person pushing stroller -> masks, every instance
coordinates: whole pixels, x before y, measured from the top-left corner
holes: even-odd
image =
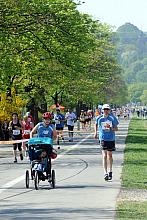
[[[37,137],[40,138],[47,138],[56,139],[57,137],[57,133],[55,127],[56,126],[51,123],[52,118],[52,114],[49,112],[47,112],[42,115],[43,119],[43,121],[38,123],[32,130],[30,133],[30,138],[33,138],[33,136],[36,132],[37,133]],[[48,153],[49,158],[52,153],[53,148],[49,147],[47,144],[43,144],[45,145],[42,145],[42,151],[41,151],[37,153],[41,153],[36,157],[40,158],[44,158]],[[49,170],[49,175],[51,172],[51,164],[50,163],[48,168]]]

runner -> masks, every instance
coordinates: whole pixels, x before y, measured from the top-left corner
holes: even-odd
[[[74,112],[73,113],[71,109],[68,109],[68,111],[65,116],[65,118],[67,121],[68,130],[69,138],[69,142],[73,142],[73,134],[74,126],[74,122],[76,118],[76,116]]]
[[[30,122],[34,123],[33,117],[32,116],[30,112],[26,112],[26,116],[28,117],[28,122]]]
[[[81,110],[80,119],[80,120],[82,127],[83,131],[85,129],[86,123],[84,110]]]
[[[31,119],[26,115],[23,117],[22,126],[23,124],[22,138],[25,139],[29,139],[30,137],[30,133],[32,129],[34,126],[33,122],[29,120]],[[26,143],[24,142],[22,142],[22,146],[26,156],[27,156],[26,153]]]
[[[54,116],[55,125],[57,133],[57,144],[59,144],[59,139],[61,136],[63,142],[64,140],[63,131],[64,127],[64,123],[65,119],[64,115],[60,113],[60,109],[58,107],[56,110],[56,114]]]
[[[48,137],[56,139],[57,135],[55,127],[51,122],[52,118],[52,114],[49,112],[47,112],[42,115],[43,119],[43,122],[39,122],[32,130],[30,133],[30,137],[31,139],[36,132],[37,132],[39,138],[40,137]]]
[[[91,123],[93,115],[92,114],[92,110],[88,110],[87,113],[87,117],[88,115],[87,121],[86,119],[88,126],[88,128],[91,129]]]
[[[118,129],[117,125],[119,124],[118,120],[111,115],[110,114],[110,107],[108,104],[104,104],[102,108],[103,112],[102,116],[97,118],[96,120],[95,127],[95,138],[97,138],[98,134],[98,128],[99,130],[99,139],[102,150],[102,154],[104,173],[104,179],[107,181],[112,179],[112,166],[113,162],[112,151],[114,151],[116,150],[115,145],[115,131],[119,130]],[[109,164],[109,168],[108,166]]]
[[[52,113],[48,112],[47,112],[42,115],[43,119],[43,122],[39,122],[32,130],[30,133],[30,137],[31,139],[36,132],[37,132],[37,136],[41,138],[42,137],[48,137],[52,139],[56,139],[57,137],[57,133],[55,127],[52,123]],[[51,178],[51,165],[49,162],[48,166],[49,174],[49,181]],[[48,150],[48,155],[49,155],[53,152],[52,150],[54,149],[50,148]]]
[[[21,140],[22,138],[22,132],[23,126],[21,122],[18,117],[18,114],[17,113],[13,113],[12,116],[12,121],[10,121],[9,125],[9,129],[12,133],[12,140]],[[20,159],[23,160],[22,147],[22,143],[20,142],[21,143],[17,143],[13,144],[13,149],[14,159],[14,163],[17,163],[17,148],[18,148],[20,155]]]

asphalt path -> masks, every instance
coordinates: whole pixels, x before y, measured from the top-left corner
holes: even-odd
[[[57,159],[52,161],[52,166],[56,173],[56,188],[53,190],[47,181],[41,181],[39,190],[35,190],[34,186],[34,182],[30,180],[30,189],[25,189],[25,171],[30,168],[29,162],[26,157],[23,162],[18,160],[18,164],[14,164],[13,161],[11,145],[0,146],[0,219],[23,220],[43,219],[60,220],[64,219],[71,220],[115,219],[116,209],[116,202],[121,186],[121,174],[123,162],[123,152],[125,145],[125,140],[127,133],[129,121],[120,120],[119,130],[116,134],[116,144],[117,150],[114,154],[113,173],[113,180],[106,182],[103,178],[103,173],[101,151],[97,141],[93,137],[93,132],[89,130],[87,131],[82,131],[74,134],[74,143],[68,142],[67,135],[66,136],[65,143],[60,144],[61,147],[58,153]]]

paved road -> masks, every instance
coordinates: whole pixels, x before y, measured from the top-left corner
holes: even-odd
[[[35,190],[33,182],[31,181],[29,190],[25,188],[24,174],[25,170],[29,168],[29,164],[26,158],[23,162],[19,161],[17,165],[13,163],[13,159],[10,155],[11,150],[10,146],[4,146],[0,148],[0,154],[2,158],[0,158],[0,219],[23,220],[43,219],[60,220],[64,219],[69,220],[84,220],[107,219],[115,219],[115,211],[116,201],[120,188],[120,180],[123,158],[123,150],[129,122],[122,120],[119,126],[119,130],[117,133],[117,150],[114,154],[114,177],[112,181],[106,182],[103,179],[103,171],[101,163],[101,154],[99,146],[97,144],[96,140],[93,139],[93,135],[90,131],[75,135],[75,139],[74,143],[67,143],[61,144],[61,149],[59,152],[58,159],[53,161],[53,166],[56,171],[56,189],[51,189],[49,186],[47,181],[41,183],[41,186],[39,190]]]

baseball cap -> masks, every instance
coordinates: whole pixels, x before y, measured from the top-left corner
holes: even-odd
[[[102,110],[107,109],[111,110],[110,109],[110,108],[109,104],[105,104],[102,106]]]

